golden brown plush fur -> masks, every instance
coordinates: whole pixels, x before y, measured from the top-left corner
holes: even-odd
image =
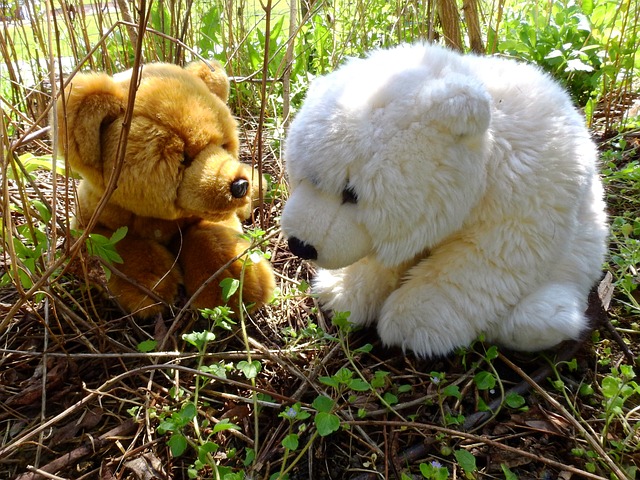
[[[117,185],[100,215],[93,231],[108,236],[123,225],[129,229],[127,235],[116,247],[124,262],[117,266],[133,283],[112,275],[108,286],[124,308],[143,318],[162,311],[164,307],[144,293],[135,283],[148,287],[169,304],[175,301],[181,283],[190,297],[218,269],[247,248],[247,243],[240,239],[241,221],[248,216],[251,208],[253,170],[238,161],[237,126],[227,105],[230,84],[220,64],[198,62],[183,68],[168,64],[154,64],[144,66],[136,96],[124,161]],[[58,103],[59,146],[71,168],[83,176],[78,191],[77,228],[85,228],[104,194],[116,162],[130,83],[130,71],[113,77],[103,74],[82,74],[75,76]],[[260,305],[270,299],[274,286],[273,273],[268,263],[263,260],[247,266],[244,277],[243,301]],[[223,303],[219,281],[226,277],[240,278],[243,261],[236,261],[193,302],[199,308],[219,306]],[[237,309],[237,296],[229,302]]]

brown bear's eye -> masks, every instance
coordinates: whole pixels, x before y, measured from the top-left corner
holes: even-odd
[[[358,200],[358,197],[352,186],[349,185],[348,184],[342,192],[342,203],[344,204],[346,203],[357,204]]]
[[[181,161],[181,164],[187,167],[192,163],[193,159],[186,151],[184,152],[183,153],[183,157]]]

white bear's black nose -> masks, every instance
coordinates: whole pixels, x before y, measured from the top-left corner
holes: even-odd
[[[311,245],[306,243],[295,237],[291,237],[288,241],[288,245],[291,252],[295,255],[303,259],[308,260],[317,260],[317,250]]]
[[[244,179],[238,179],[231,183],[230,189],[231,193],[234,198],[243,198],[247,193],[249,188],[249,184],[248,180]]]

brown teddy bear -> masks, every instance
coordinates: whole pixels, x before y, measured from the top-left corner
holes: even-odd
[[[238,161],[239,144],[236,123],[228,107],[229,80],[219,63],[196,62],[184,68],[168,64],[150,64],[142,68],[123,162],[116,187],[103,208],[92,231],[107,236],[126,225],[127,235],[115,246],[124,263],[115,266],[126,276],[110,275],[109,288],[124,308],[140,317],[149,317],[163,311],[166,304],[176,301],[181,283],[190,297],[220,268],[247,249],[248,243],[241,239],[241,221],[249,216],[257,188],[252,188],[253,170]],[[75,75],[58,102],[58,146],[71,168],[83,177],[78,189],[77,228],[86,228],[105,193],[111,174],[115,169],[132,72],[126,72],[113,77],[96,73]],[[259,306],[270,300],[274,287],[273,272],[267,260],[247,261],[243,278],[242,301]],[[194,299],[192,305],[198,308],[213,307],[224,304],[219,281],[228,277],[240,279],[244,260],[235,261]],[[238,291],[228,303],[235,310],[238,306]],[[154,292],[157,297],[149,296],[145,288]]]

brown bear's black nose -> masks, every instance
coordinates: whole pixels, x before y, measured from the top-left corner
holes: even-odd
[[[295,237],[291,237],[288,241],[288,245],[291,252],[295,255],[303,259],[308,260],[317,260],[317,250],[311,245],[306,243]]]
[[[249,184],[248,180],[244,179],[238,179],[231,183],[230,189],[231,193],[234,198],[241,198],[245,197],[247,193],[249,188]]]

